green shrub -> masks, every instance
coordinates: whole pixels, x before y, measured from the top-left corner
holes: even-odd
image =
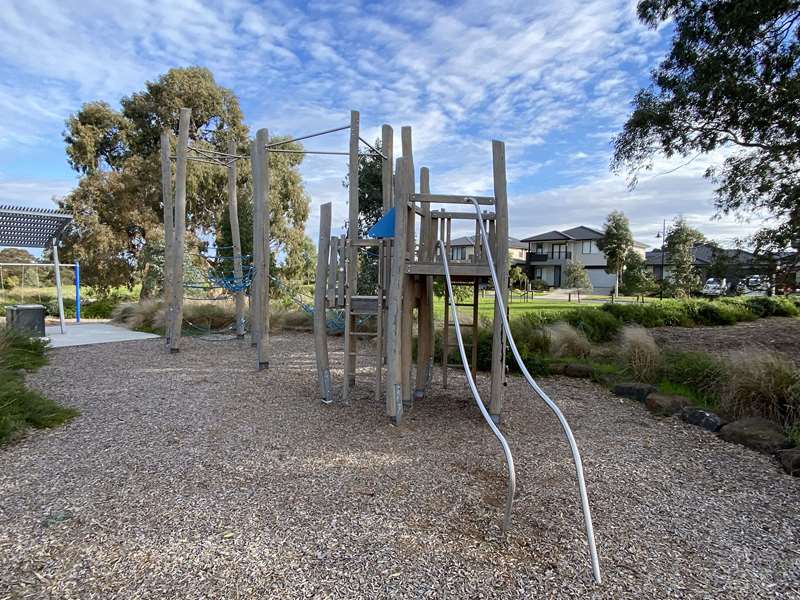
[[[622,327],[622,322],[612,314],[591,308],[571,310],[561,314],[561,318],[583,334],[591,341],[597,343],[607,342],[613,339]]]
[[[518,348],[522,361],[530,374],[534,377],[543,376],[549,374],[548,363],[546,357],[541,354],[524,349]],[[522,372],[514,357],[509,354],[507,358],[507,362],[511,371],[518,372]]]
[[[690,326],[694,324],[686,309],[686,301],[674,300],[663,300],[657,302],[625,304],[606,304],[601,307],[603,311],[607,312],[626,324],[638,324],[647,328],[667,326]]]
[[[545,328],[550,339],[550,352],[553,357],[588,357],[591,351],[591,344],[585,335],[567,323],[560,321],[549,325]]]
[[[545,330],[544,325],[536,317],[537,313],[527,313],[510,321],[511,331],[516,344],[522,356],[523,350],[528,354],[534,354],[544,356],[548,355],[550,350],[550,338]]]
[[[113,312],[117,305],[117,301],[111,297],[107,297],[81,305],[81,313],[82,317],[90,319],[106,319],[111,318]]]
[[[63,297],[64,315],[65,318],[75,318],[76,314],[76,305],[75,298],[71,297]],[[46,314],[53,317],[57,317],[59,314],[58,303],[57,298],[51,298],[46,300],[43,298],[43,304],[45,308]]]
[[[664,354],[662,362],[662,374],[664,382],[685,387],[692,390],[696,397],[703,399],[704,403],[709,406],[717,406],[723,388],[729,376],[727,364],[722,360],[704,352],[684,351],[672,351]]]
[[[756,296],[746,298],[744,302],[751,312],[760,317],[783,316],[798,316],[800,312],[797,305],[792,301],[785,298],[781,298],[772,296]]]
[[[58,425],[78,414],[74,409],[62,407],[32,390],[26,387],[21,370],[35,370],[46,363],[45,348],[47,343],[35,338],[29,337],[23,333],[3,327],[0,331],[0,444],[5,443],[28,426],[40,428]]]

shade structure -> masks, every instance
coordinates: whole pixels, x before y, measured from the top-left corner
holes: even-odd
[[[0,246],[36,248],[50,247],[54,239],[59,237],[64,228],[72,221],[72,215],[53,209],[31,208],[6,205],[0,205]]]

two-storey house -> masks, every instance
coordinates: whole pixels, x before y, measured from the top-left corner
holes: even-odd
[[[561,231],[555,230],[525,238],[520,241],[527,243],[526,268],[529,279],[542,281],[549,286],[556,288],[562,287],[562,275],[567,261],[575,261],[581,263],[587,271],[594,290],[599,293],[607,293],[614,289],[616,275],[607,273],[605,256],[598,246],[598,241],[604,237],[602,231],[585,226],[578,226],[573,228]],[[633,249],[644,257],[646,245],[635,241]]]
[[[448,260],[458,262],[472,262],[474,254],[475,244],[475,236],[466,236],[451,240]],[[524,265],[526,261],[527,244],[515,238],[509,237],[508,246],[509,250],[510,266],[520,265]]]

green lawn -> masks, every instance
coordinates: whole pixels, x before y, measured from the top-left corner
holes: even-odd
[[[597,308],[602,305],[598,303],[585,303],[569,302],[565,300],[537,300],[524,301],[516,301],[508,304],[509,314],[511,318],[530,312],[541,311],[564,311],[579,307]],[[494,297],[488,295],[479,299],[479,317],[493,319],[494,310]],[[444,297],[434,297],[434,318],[439,321],[443,321],[444,311]],[[472,308],[461,306],[459,310],[459,315],[463,322],[470,322],[472,317]]]

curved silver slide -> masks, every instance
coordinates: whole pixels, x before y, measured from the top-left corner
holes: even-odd
[[[558,419],[570,447],[575,466],[581,504],[584,518],[586,535],[590,553],[593,577],[596,583],[601,583],[601,574],[595,541],[593,527],[580,454],[571,429],[562,412],[556,404],[533,379],[522,360],[512,335],[502,296],[497,294],[500,287],[488,238],[478,202],[473,198],[468,198],[475,207],[477,221],[496,292],[495,296],[504,330],[508,339],[508,343],[519,367],[529,385],[546,404]],[[445,259],[445,271],[447,274],[447,264]],[[447,277],[449,287],[449,273]]]
[[[446,254],[446,246],[442,240],[438,240],[438,248],[442,258],[446,282],[456,337],[461,359],[471,392],[485,420],[502,447],[508,471],[508,485],[504,520],[502,529],[505,534],[510,526],[512,506],[516,487],[514,463],[509,446],[504,436],[499,430],[489,414],[478,391],[470,366],[465,349],[458,319],[458,314],[449,271],[449,266]]]

